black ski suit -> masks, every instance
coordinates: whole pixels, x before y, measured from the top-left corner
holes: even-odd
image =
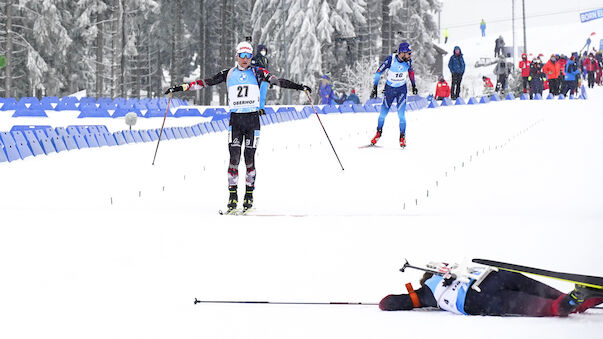
[[[545,284],[518,273],[500,270],[489,274],[480,285],[481,293],[471,288],[467,290],[464,302],[464,314],[471,315],[493,315],[497,316],[508,315],[517,315],[541,317],[546,316],[565,316],[569,313],[582,312],[603,302],[603,298],[595,298],[587,300],[576,308],[565,304],[567,295]],[[420,305],[415,306],[409,294],[389,295],[382,299],[379,305],[380,309],[386,311],[409,310],[419,307],[439,307],[432,291],[427,285],[422,285],[416,292]]]

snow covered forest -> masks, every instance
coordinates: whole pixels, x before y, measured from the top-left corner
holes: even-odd
[[[402,41],[409,41],[413,50],[413,64],[420,77],[428,77],[436,52],[432,45],[438,37],[438,15],[442,4],[437,0],[168,0],[0,0],[0,54],[6,58],[6,66],[0,70],[0,96],[9,97],[38,96],[65,96],[85,89],[90,97],[154,97],[162,94],[161,88],[198,77],[208,77],[233,64],[233,49],[237,42],[250,38],[254,46],[261,44],[267,46],[271,72],[279,76],[316,87],[321,74],[330,74],[335,84],[347,89],[357,86],[370,87],[366,81],[369,71]],[[191,91],[185,98],[199,104],[210,104],[215,90]],[[278,98],[280,104],[295,103],[296,98]],[[225,91],[220,90],[219,104],[226,104]],[[358,70],[363,70],[367,76],[358,76]]]

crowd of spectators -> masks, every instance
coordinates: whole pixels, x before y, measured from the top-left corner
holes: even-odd
[[[523,53],[517,66],[520,72],[514,73],[515,67],[503,53],[504,41],[501,35],[496,42],[494,67],[493,71],[495,78],[483,76],[483,95],[488,96],[496,92],[504,95],[509,92],[521,93],[521,91],[532,99],[538,94],[542,97],[543,91],[548,90],[552,96],[577,96],[583,83],[591,89],[596,85],[603,86],[603,64],[602,51],[592,50],[581,54],[577,52],[571,53],[569,57],[563,54],[552,54],[547,60],[542,53],[530,60],[527,54]],[[448,67],[451,74],[451,80],[450,87],[443,74],[438,77],[434,94],[427,97],[438,100],[449,98],[456,100],[460,95],[461,84],[465,71],[465,63],[460,46],[455,46],[448,63]],[[323,75],[320,82],[321,104],[361,103],[354,89],[348,95],[344,92],[334,92],[329,75]],[[509,78],[513,74],[513,84],[509,84]],[[517,83],[518,78],[522,84]],[[493,80],[497,81],[493,85]]]
[[[584,80],[589,88],[593,88],[596,85],[603,85],[602,78],[603,62],[602,53],[593,49],[591,52],[585,52],[581,55],[576,52],[572,53],[569,57],[563,54],[552,54],[544,66],[540,56],[528,61],[523,57],[520,66],[524,77],[524,69],[528,67],[528,87],[525,92],[529,89],[531,98],[536,93],[542,94],[542,90],[548,88],[550,94],[555,95],[576,95]]]
[[[517,66],[521,76],[521,85],[510,90],[509,79],[514,70],[514,64],[508,61],[508,57],[501,53],[499,41],[497,44],[497,57],[493,71],[497,83],[493,85],[491,77],[483,76],[483,95],[488,96],[495,92],[505,94],[511,91],[522,91],[532,99],[538,93],[541,97],[545,89],[554,96],[563,95],[564,97],[577,95],[583,84],[592,89],[595,85],[603,86],[603,64],[602,51],[597,51],[593,48],[590,52],[572,53],[569,57],[563,54],[553,54],[547,59],[541,54],[529,60],[528,55],[523,53]],[[449,96],[453,101],[458,98],[465,67],[465,63],[460,48],[456,45],[448,63],[448,67],[452,76],[452,84],[450,88],[443,75],[439,77],[433,97],[439,101]],[[518,79],[517,74],[513,78]]]

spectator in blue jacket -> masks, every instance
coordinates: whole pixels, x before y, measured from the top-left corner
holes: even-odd
[[[482,37],[485,37],[486,23],[483,18],[480,24],[481,34]]]
[[[465,64],[461,50],[459,46],[455,46],[453,54],[450,58],[448,65],[449,69],[452,74],[451,99],[456,100],[459,96],[461,83],[462,79],[465,69]]]
[[[356,93],[355,89],[352,89],[350,94],[347,98],[347,100],[353,102],[355,104],[360,104],[360,100]]]
[[[335,105],[336,103],[337,98],[333,90],[330,80],[329,76],[325,75],[323,75],[321,80],[320,83],[320,88],[321,104],[326,105]]]
[[[561,93],[565,96],[567,96],[568,90],[572,96],[576,93],[578,79],[580,79],[580,68],[575,62],[576,58],[573,54],[572,56],[568,61],[565,66],[565,78],[564,89]]]

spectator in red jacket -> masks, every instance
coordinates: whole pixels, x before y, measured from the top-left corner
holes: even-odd
[[[450,96],[450,89],[448,83],[445,81],[444,76],[440,76],[439,80],[436,86],[435,96],[436,100],[441,100],[445,98]]]
[[[561,79],[565,77],[565,67],[567,63],[568,58],[563,54],[561,54],[558,58],[557,57],[558,61],[560,69],[560,78],[558,79]]]
[[[485,76],[483,76],[482,79],[484,83],[484,86],[488,88],[494,88],[493,83],[492,83],[490,78]]]
[[[485,76],[482,77],[484,87],[483,90],[483,95],[486,96],[493,94],[494,90],[494,86],[490,78]]]
[[[597,61],[592,53],[590,53],[588,57],[584,62],[584,68],[585,66],[587,73],[588,85],[589,89],[594,87],[595,79],[595,73],[600,69],[598,61]]]
[[[521,70],[522,81],[523,89],[523,93],[527,93],[528,87],[528,79],[530,75],[530,62],[527,58],[526,52],[521,55],[522,59],[519,63],[519,67]]]

